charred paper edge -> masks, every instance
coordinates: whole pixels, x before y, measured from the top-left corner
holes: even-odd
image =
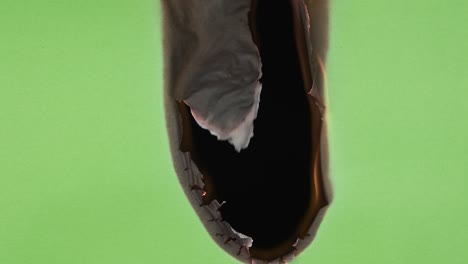
[[[191,108],[191,113],[198,125],[212,134],[210,135],[216,136],[219,141],[227,141],[234,147],[237,152],[247,148],[251,140],[254,135],[254,121],[258,114],[259,105],[260,101],[260,96],[262,88],[262,84],[259,80],[261,77],[262,73],[260,72],[255,88],[253,104],[250,110],[239,125],[233,129],[229,131],[224,131],[212,126],[207,122],[198,116],[198,114]],[[190,106],[187,102],[186,105]],[[261,61],[260,66],[261,68]],[[258,47],[257,50],[258,53]]]
[[[241,261],[249,264],[250,256],[248,249],[252,242],[247,237],[241,237],[227,222],[222,221],[220,212],[218,210],[225,203],[214,200],[208,205],[202,205],[203,186],[204,186],[201,174],[195,164],[191,159],[189,153],[180,151],[180,145],[182,134],[182,126],[175,99],[171,98],[165,88],[164,93],[164,103],[166,111],[166,119],[169,135],[169,141],[173,162],[174,168],[184,192],[208,233],[217,244],[231,255]]]

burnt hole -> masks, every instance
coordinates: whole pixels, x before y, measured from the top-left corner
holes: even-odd
[[[219,209],[223,221],[228,222],[236,231],[253,238],[253,244],[249,250],[252,257],[263,259],[275,259],[295,250],[296,238],[304,238],[321,208],[327,204],[323,191],[320,163],[320,147],[321,115],[320,102],[308,94],[313,82],[309,65],[305,41],[304,30],[298,29],[298,7],[303,1],[285,0],[258,0],[253,2],[249,18],[252,37],[259,50],[262,64],[262,88],[258,113],[254,123],[254,134],[247,149],[238,152],[226,141],[220,141],[207,130],[200,127],[192,116],[187,106],[180,107],[181,116],[185,116],[184,137],[191,137],[189,150],[192,158],[203,175],[204,187],[203,201],[206,205],[214,200],[227,202]],[[235,239],[229,237],[225,243]]]
[[[254,136],[251,140],[248,148],[237,153],[231,145],[225,141],[219,141],[206,130],[199,127],[192,117],[193,139],[200,166],[208,172],[215,189],[215,196],[218,201],[228,201],[220,210],[224,220],[231,224],[234,229],[253,238],[255,248],[270,248],[289,238],[296,239],[295,228],[304,215],[311,196],[310,189],[311,167],[309,163],[311,152],[311,129],[310,114],[295,45],[292,24],[292,12],[289,1],[282,1],[259,1],[255,16],[257,36],[263,44],[259,46],[263,75],[261,81],[263,85],[257,119],[254,122]]]

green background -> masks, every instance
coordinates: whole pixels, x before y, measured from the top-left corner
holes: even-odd
[[[0,0],[0,264],[38,264],[201,263],[206,264],[237,263],[215,244],[204,230],[181,190],[171,165],[162,106],[162,58],[159,2],[154,0],[82,0],[42,1]],[[328,62],[331,169],[335,198],[314,242],[294,263],[357,263],[361,264],[430,263],[468,263],[467,164],[468,106],[468,35],[467,24],[468,1],[421,1],[344,1],[334,0],[331,9],[331,39]]]

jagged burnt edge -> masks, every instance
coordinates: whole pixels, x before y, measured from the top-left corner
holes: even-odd
[[[200,208],[205,210],[206,214],[210,216],[209,219],[202,219],[206,228],[209,229],[208,226],[217,228],[214,238],[213,236],[213,232],[211,232],[212,237],[224,248],[227,246],[234,244],[235,254],[236,258],[244,259],[244,256],[249,259],[250,257],[249,247],[252,245],[248,238],[243,238],[238,235],[229,223],[223,220],[219,210],[226,201],[219,202],[219,201],[215,199],[208,205],[204,205],[202,197],[204,192],[203,176],[196,165],[191,158],[189,152],[184,152],[184,164],[186,168],[185,172],[188,179],[188,186],[190,189],[190,193],[194,200],[198,202]],[[234,252],[228,252],[232,254]]]
[[[202,199],[203,185],[202,176],[198,169],[189,156],[180,151],[180,144],[182,136],[182,124],[175,101],[169,94],[168,87],[170,86],[165,82],[164,94],[163,92],[166,117],[166,122],[169,135],[178,135],[174,137],[169,137],[169,142],[174,166],[176,173],[186,195],[194,197],[196,199],[188,199],[194,209],[213,240],[222,248],[235,258],[245,263],[250,263],[254,264],[267,263],[271,264],[278,263],[288,263],[294,259],[296,255],[305,249],[312,241],[327,209],[328,205],[322,208],[310,228],[307,236],[302,239],[298,238],[294,246],[296,250],[287,255],[271,261],[265,261],[250,258],[248,250],[243,251],[240,237],[232,231],[232,227],[226,222],[222,220],[218,211],[222,204],[215,200],[209,205],[203,206],[201,201]],[[327,127],[327,121],[325,123],[326,111],[324,111],[321,116],[324,120],[321,134],[322,166],[326,194],[330,203],[332,198],[332,191],[329,177]],[[325,101],[325,90],[315,94],[311,94],[314,98],[320,102]],[[303,17],[307,18],[307,24],[310,28],[309,15],[307,9],[307,5],[302,1],[305,7]],[[309,59],[315,59],[308,42]],[[210,231],[213,226],[221,232],[214,234]],[[230,241],[224,240],[222,234],[232,238],[236,238],[236,240],[231,239]],[[199,174],[198,180],[193,171],[194,167]],[[211,219],[202,219],[207,215],[211,215]],[[169,120],[178,121],[171,124]],[[306,37],[310,38],[309,30]],[[193,179],[189,184],[188,178]],[[181,177],[181,175],[188,175],[188,177]],[[226,245],[232,245],[228,249]],[[167,77],[167,71],[164,76]],[[193,188],[195,186],[201,189]]]

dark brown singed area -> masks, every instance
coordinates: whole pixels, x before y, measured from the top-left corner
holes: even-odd
[[[320,209],[328,205],[323,184],[320,150],[320,136],[322,125],[321,103],[308,94],[315,80],[311,73],[310,65],[317,67],[315,62],[309,63],[304,25],[299,16],[302,1],[290,0],[254,0],[249,17],[253,40],[258,46],[262,63],[262,89],[258,114],[257,118],[254,122],[254,136],[251,140],[248,148],[238,153],[227,141],[219,141],[206,130],[199,127],[191,115],[188,107],[182,103],[178,104],[183,123],[183,136],[180,151],[190,152],[193,160],[203,175],[206,194],[203,198],[203,203],[208,204],[215,199],[219,202],[227,201],[220,209],[223,220],[227,222],[237,231],[253,238],[253,244],[249,252],[254,259],[272,260],[285,255],[295,250],[293,245],[298,238],[305,238]]]

